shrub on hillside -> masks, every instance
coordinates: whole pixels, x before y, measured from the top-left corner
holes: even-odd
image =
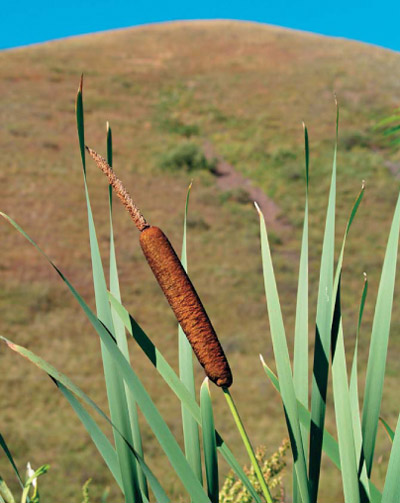
[[[165,153],[160,160],[160,165],[161,169],[169,171],[185,170],[189,172],[197,170],[206,170],[211,172],[215,172],[216,166],[216,160],[208,160],[205,156],[203,151],[197,144],[190,142],[186,142],[178,145]]]

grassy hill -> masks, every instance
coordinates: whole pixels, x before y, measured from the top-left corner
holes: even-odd
[[[93,306],[85,204],[75,125],[74,101],[80,73],[85,73],[86,142],[101,153],[105,154],[105,123],[110,120],[114,136],[114,166],[149,221],[163,228],[176,248],[180,248],[185,193],[190,180],[194,178],[188,230],[189,272],[208,310],[230,360],[235,380],[233,391],[254,444],[266,444],[271,453],[286,434],[280,403],[259,366],[259,352],[272,363],[260,259],[257,215],[251,202],[240,189],[225,190],[213,173],[206,169],[189,172],[176,163],[177,150],[190,143],[203,149],[208,146],[245,179],[262,189],[280,215],[270,220],[273,250],[288,333],[292,339],[300,237],[304,202],[302,120],[309,128],[311,152],[310,183],[310,246],[311,304],[315,299],[333,145],[335,113],[333,91],[341,104],[337,231],[341,237],[350,207],[364,179],[367,185],[366,194],[348,242],[342,286],[347,346],[352,349],[363,270],[369,274],[370,290],[361,342],[360,367],[365,368],[367,339],[386,240],[398,190],[399,154],[389,149],[373,126],[400,103],[400,54],[367,45],[248,23],[218,21],[162,24],[80,37],[0,53],[1,187],[1,210],[13,217],[37,241]],[[98,340],[62,283],[31,247],[4,222],[0,226],[0,333],[31,349],[72,377],[100,404],[106,403]],[[94,497],[110,482],[101,460],[68,405],[46,376],[1,346],[1,430],[21,467],[29,459],[34,466],[49,462],[52,470],[41,484],[44,499],[79,501],[79,487],[92,476]],[[124,303],[176,367],[177,337],[176,323],[140,251],[137,232],[123,208],[115,206],[116,241]],[[398,413],[400,318],[397,287],[383,413],[392,426]],[[138,371],[175,433],[180,436],[180,410],[151,368],[132,347]],[[89,184],[101,246],[107,258],[107,183],[94,165],[88,161]],[[168,465],[144,424],[146,455],[168,491],[176,498],[183,492],[178,481],[170,477]],[[245,463],[246,458],[219,393],[214,392],[218,427]],[[332,468],[321,476],[321,502],[341,502],[341,487]],[[376,455],[387,461],[385,436],[380,436]],[[0,471],[5,478],[11,476],[2,457]],[[315,317],[313,310],[310,319],[310,341]],[[385,473],[374,473],[378,486]],[[328,424],[334,425],[333,413],[328,411]],[[197,367],[199,384],[204,373]]]

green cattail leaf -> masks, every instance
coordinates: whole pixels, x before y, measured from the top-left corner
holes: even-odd
[[[324,428],[323,439],[323,444],[322,446],[323,450],[336,467],[341,471],[340,458],[338,444],[334,437]],[[280,393],[280,387],[278,378],[268,365],[265,362],[261,356],[260,358],[265,372],[276,390]],[[306,425],[310,423],[311,414],[299,401],[298,403],[299,419],[302,424]],[[369,488],[371,496],[371,502],[376,503],[380,503],[381,499],[381,494],[377,488],[370,482]]]
[[[265,222],[261,210],[257,208],[259,214],[264,281],[272,342],[278,374],[280,382],[280,392],[284,408],[291,440],[292,450],[295,455],[294,461],[300,495],[303,503],[310,503],[310,499],[307,474],[307,469],[300,428],[300,424],[298,414],[297,402],[293,380],[286,337],[272,262]]]
[[[84,123],[83,116],[84,118],[83,109],[83,75],[82,73],[76,99],[76,111],[77,125],[79,145],[80,149],[81,159],[84,171],[86,173],[85,152],[85,148],[84,127]]]
[[[321,463],[322,444],[325,419],[326,400],[330,353],[332,310],[333,300],[332,296],[333,280],[334,252],[335,218],[336,181],[336,169],[338,134],[339,110],[336,102],[337,111],[336,120],[336,136],[334,149],[331,181],[321,261],[317,308],[315,341],[311,403],[311,418],[309,460],[309,478],[311,503],[316,503],[318,492]]]
[[[332,365],[333,387],[333,391],[339,450],[341,463],[342,480],[345,503],[360,503],[360,498],[357,467],[357,460],[353,429],[350,398],[348,385],[342,321],[340,316],[338,336],[336,342]],[[340,292],[338,296],[340,300]]]
[[[189,410],[187,410],[183,402],[181,402],[182,412],[182,421],[184,444],[186,457],[191,467],[202,484],[202,473],[201,460],[200,443],[198,425]],[[180,325],[178,323],[179,357],[179,371],[180,379],[195,400],[196,395],[193,365],[193,352],[190,344]],[[184,216],[183,236],[181,262],[187,273],[187,249],[186,245],[187,217],[191,185],[190,183],[187,193]]]
[[[387,422],[381,417],[379,419],[380,421],[383,425],[386,431],[391,442],[393,443],[395,433],[391,428]]]
[[[19,483],[22,489],[24,487],[24,483],[20,475],[17,467],[15,463],[12,455],[3,436],[0,433],[0,445],[3,450],[13,469],[17,477]]]
[[[110,232],[110,292],[121,302],[121,296],[114,238],[112,210],[113,193],[112,186],[109,184],[109,210]],[[125,392],[128,409],[129,423],[131,428],[133,444],[134,448],[143,459],[144,456],[137,409],[136,400],[128,390],[125,382]],[[111,312],[115,335],[118,346],[128,362],[130,362],[129,350],[124,325],[111,306]],[[138,463],[136,469],[138,480],[142,492],[148,500],[149,495],[145,476]],[[112,130],[107,122],[107,160],[110,166],[112,166]]]
[[[86,175],[84,131],[84,115],[82,93],[82,87],[83,79],[81,78],[76,100],[76,114],[78,135],[81,152],[85,194],[87,209],[93,281],[97,315],[99,319],[113,336],[116,337],[109,303],[105,278],[96,233],[87,184]],[[127,398],[123,381],[119,373],[114,360],[106,349],[103,341],[101,341],[101,349],[106,386],[111,418],[131,444],[133,442],[129,416]],[[135,458],[124,441],[114,432],[114,438],[122,476],[126,503],[142,503],[142,497],[137,474],[137,464]]]
[[[113,307],[123,321],[126,328],[150,361],[155,367],[166,383],[184,405],[199,425],[201,425],[201,416],[199,406],[172,368],[165,359],[161,353],[126,309],[116,298],[109,294],[110,301]],[[260,498],[252,486],[242,468],[220,435],[216,432],[217,447],[219,451],[233,470],[257,503],[261,503]]]
[[[296,310],[293,365],[293,381],[297,400],[298,400],[308,409],[308,319],[308,244],[308,196],[309,174],[309,145],[307,128],[304,124],[305,158],[306,197],[304,214],[303,233],[301,247],[299,271]],[[305,453],[308,445],[309,431],[309,426],[301,424],[300,428],[303,444],[303,449]],[[300,497],[294,466],[293,469],[293,503],[300,503]]]
[[[394,436],[393,443],[388,466],[384,487],[382,495],[382,503],[394,503],[399,501],[400,487],[400,479],[399,475],[400,467],[400,417],[397,423],[396,431]]]
[[[360,192],[355,201],[346,227],[336,270],[333,291],[335,302],[332,315],[332,364],[333,390],[339,449],[342,469],[342,479],[345,501],[349,503],[360,501],[360,496],[358,474],[358,450],[356,446],[353,425],[353,406],[351,400],[348,383],[341,310],[340,297],[340,289],[342,269],[346,242],[350,229],[363,197],[365,187],[363,182]],[[365,491],[367,495],[369,491],[367,479],[365,480]]]
[[[361,419],[359,405],[359,396],[357,372],[358,352],[359,335],[368,288],[368,282],[366,274],[364,272],[364,285],[361,297],[357,327],[356,336],[349,388],[353,428],[357,463],[360,480],[360,492],[365,493],[361,495],[362,501],[370,499],[370,492],[369,488],[370,482],[368,479],[365,460],[362,448],[362,438]]]
[[[5,481],[0,477],[0,496],[5,503],[15,503],[15,501],[14,497],[12,493],[8,487]]]
[[[0,336],[0,340],[6,343],[10,349],[27,359],[32,363],[45,372],[55,381],[57,385],[61,384],[79,398],[96,411],[101,417],[107,421],[128,446],[131,450],[133,454],[140,464],[158,501],[164,503],[169,503],[170,501],[165,492],[142,458],[135,451],[133,447],[118,429],[118,428],[106,414],[97,406],[95,402],[91,399],[77,386],[66,376],[57,370],[43,359],[39,357],[29,350],[10,341],[4,337]]]
[[[107,162],[112,168],[113,164],[113,157],[112,138],[112,130],[109,124],[109,122],[108,121],[106,125],[107,137]]]
[[[399,195],[392,223],[387,245],[377,297],[373,322],[367,370],[362,418],[363,448],[369,476],[371,474],[382,395],[391,317],[396,271],[400,222],[400,195]]]
[[[100,337],[108,354],[114,363],[118,378],[122,378],[128,385],[130,391],[135,397],[149,425],[167,456],[172,466],[191,497],[195,499],[197,503],[210,503],[202,487],[187,462],[179,446],[167,425],[134,371],[124,357],[104,323],[99,320],[65,276],[24,231],[8,216],[0,211],[0,215],[7,219],[19,232],[41,252],[65,283],[83,310],[88,319]]]
[[[59,381],[55,381],[57,386],[68,401],[75,412],[85,427],[91,438],[105,462],[118,485],[123,492],[123,487],[118,459],[115,450],[108,439],[101,430],[97,424],[71,392]]]
[[[213,411],[209,387],[209,379],[206,377],[201,387],[200,394],[200,405],[202,425],[203,441],[204,454],[206,474],[208,495],[210,499],[211,503],[218,503],[219,497],[219,489],[218,466],[216,440]]]
[[[323,449],[335,466],[340,470],[340,459],[338,446],[337,442],[331,434],[326,430],[324,430],[323,443]],[[272,384],[280,395],[280,386],[278,378],[272,370],[266,363],[260,355],[261,362],[264,370],[270,380]],[[302,425],[306,425],[310,423],[311,414],[308,409],[306,409],[302,403],[298,401],[297,403],[298,409],[299,419]]]

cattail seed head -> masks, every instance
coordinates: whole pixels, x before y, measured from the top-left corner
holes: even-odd
[[[198,360],[203,367],[208,378],[220,387],[228,388],[232,383],[232,375],[228,362],[212,325],[199,297],[167,237],[158,227],[150,226],[142,231],[140,237],[140,243],[145,256],[173,311],[189,341]]]
[[[143,252],[159,284],[186,336],[198,360],[203,367],[207,376],[217,385],[227,389],[233,382],[231,371],[228,362],[212,325],[199,297],[170,242],[163,232],[157,227],[149,226],[123,185],[105,159],[88,147],[85,147],[98,166],[106,175],[115,192],[130,214],[137,228],[141,231],[140,242]]]

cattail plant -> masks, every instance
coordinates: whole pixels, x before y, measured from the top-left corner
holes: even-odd
[[[206,312],[182,264],[164,233],[158,228],[149,225],[113,171],[111,129],[107,127],[107,161],[85,145],[81,79],[76,102],[77,124],[87,206],[96,308],[96,315],[67,278],[24,231],[7,215],[0,213],[16,229],[45,257],[64,282],[100,338],[110,417],[67,377],[32,352],[0,336],[9,348],[31,361],[50,376],[83,423],[128,503],[147,503],[154,500],[158,503],[170,503],[170,499],[145,460],[137,411],[138,407],[193,503],[219,503],[218,454],[222,455],[240,480],[238,486],[249,502],[273,503],[267,465],[255,454],[230,392],[232,376],[227,360]],[[376,487],[371,477],[383,389],[396,271],[400,223],[400,195],[392,220],[378,292],[372,330],[362,410],[360,415],[357,375],[357,342],[349,381],[348,379],[340,294],[342,269],[346,239],[364,193],[364,183],[351,211],[335,271],[334,262],[335,240],[336,164],[339,115],[337,111],[335,148],[321,261],[320,282],[318,290],[312,389],[309,406],[308,275],[308,133],[305,127],[306,180],[305,211],[299,273],[294,352],[292,368],[264,217],[259,208],[262,263],[271,337],[277,376],[262,358],[263,367],[282,401],[293,457],[293,503],[317,503],[323,450],[341,473],[345,503],[394,503],[400,500],[400,418],[395,432],[386,421],[382,421],[393,443],[383,491]],[[192,368],[188,364],[186,376],[178,376],[148,336],[121,303],[112,228],[112,188],[126,207],[139,231],[142,250],[185,335],[182,339],[190,351],[185,353],[186,363],[192,361],[191,347],[210,380],[222,389],[252,464],[251,472],[244,471],[216,429],[208,380],[202,384],[198,405]],[[185,451],[184,453],[130,362],[125,329],[132,336],[161,377],[181,402]],[[86,179],[86,149],[109,179],[110,225],[110,292],[107,287],[99,249]],[[329,371],[331,371],[337,431],[337,440],[324,429]],[[107,421],[114,434],[114,445],[83,405],[81,401]],[[367,292],[365,280],[357,328],[357,341]],[[225,486],[225,501],[232,501],[230,489]],[[0,479],[0,494],[6,488]],[[199,439],[199,425],[202,429],[202,443]],[[185,212],[184,243],[186,238],[186,216]],[[206,488],[202,478],[204,472],[206,477]],[[201,446],[203,450],[204,465],[201,459]]]
[[[129,213],[136,226],[141,233],[140,242],[144,255],[186,336],[198,360],[203,367],[209,379],[222,388],[229,407],[262,489],[267,502],[272,503],[271,495],[257,460],[249,438],[231,394],[228,389],[232,383],[232,374],[227,360],[213,327],[197,293],[171,244],[160,228],[149,225],[125,188],[105,159],[98,154],[92,149],[86,146],[87,150],[98,166],[108,178],[110,184]]]
[[[160,228],[148,224],[122,183],[117,177],[105,159],[88,147],[85,147],[98,166],[106,174],[111,185],[129,213],[140,233],[140,244],[147,261],[185,334],[189,341],[198,360],[203,367],[207,376],[217,385],[224,388],[230,387],[232,383],[232,374],[226,357],[210,320],[196,291],[169,240]]]
[[[66,376],[29,350],[0,336],[1,340],[12,350],[28,359],[48,374],[74,410],[87,430],[125,498],[125,503],[147,503],[152,500],[151,492],[158,503],[170,503],[169,497],[145,461],[137,408],[139,408],[170,463],[172,469],[180,479],[191,501],[198,503],[218,503],[218,475],[217,452],[223,457],[256,503],[272,503],[272,499],[253,450],[229,391],[232,377],[228,363],[207,315],[195,290],[177,256],[165,235],[158,229],[148,224],[112,170],[112,131],[107,122],[107,162],[89,150],[110,177],[109,198],[110,220],[110,290],[108,291],[98,243],[87,183],[86,172],[82,86],[82,78],[77,92],[76,109],[77,126],[87,208],[94,289],[96,304],[96,315],[90,308],[65,275],[15,221],[4,213],[0,214],[38,250],[62,279],[92,325],[100,339],[110,417],[104,412],[78,387]],[[112,221],[112,186],[126,206],[140,232],[143,251],[187,336],[179,337],[179,354],[184,371],[179,377],[147,335],[121,303]],[[244,470],[214,426],[210,390],[203,384],[199,406],[197,400],[192,366],[192,348],[210,379],[222,388],[230,406],[240,433],[251,460],[263,497],[259,495]],[[181,402],[185,449],[184,453],[131,364],[125,330],[131,335],[159,374]],[[81,401],[110,425],[114,434],[114,445],[107,437],[90,413],[82,406]],[[202,444],[207,453],[204,457],[207,487],[203,487],[201,453]],[[184,237],[184,250],[186,250],[186,219],[188,194],[185,214]],[[199,441],[198,426],[203,429],[203,442]],[[183,341],[187,345],[182,352],[182,345]]]

